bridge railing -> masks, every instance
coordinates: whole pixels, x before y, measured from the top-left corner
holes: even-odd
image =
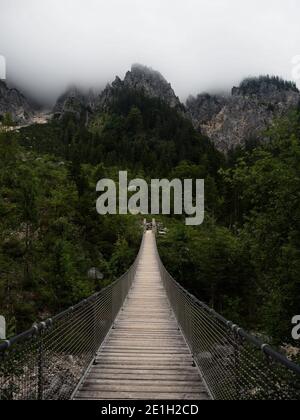
[[[116,317],[122,306],[134,279],[143,245],[142,241],[140,252],[135,262],[126,274],[103,290],[62,313],[46,321],[35,325],[28,331],[10,340],[0,344],[0,400],[69,400],[84,374],[92,363],[99,348],[113,324]]]
[[[195,361],[199,368],[205,383],[213,399],[220,400],[300,400],[300,367],[289,360],[283,355],[275,351],[271,347],[224,318],[192,295],[173,279],[164,266],[157,251],[160,267],[161,276],[170,302],[182,331],[191,350]]]

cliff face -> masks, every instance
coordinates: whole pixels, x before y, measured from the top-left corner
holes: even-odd
[[[19,124],[27,123],[31,120],[34,114],[34,110],[32,106],[22,93],[21,93],[16,89],[10,89],[5,82],[0,80],[0,116],[4,116],[5,114],[9,113],[14,121]]]
[[[300,98],[299,92],[294,84],[282,81],[278,78],[261,77],[261,78],[248,79],[242,82],[240,86],[232,89],[232,94],[228,97],[204,95],[199,95],[195,98],[190,97],[187,103],[187,114],[191,118],[196,129],[199,129],[212,140],[219,150],[226,152],[240,145],[244,145],[247,141],[258,137],[268,127],[272,124],[275,119],[284,115],[292,108],[294,108],[298,105]]]

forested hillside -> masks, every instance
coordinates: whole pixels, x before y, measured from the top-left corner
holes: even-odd
[[[113,168],[108,169],[101,165],[77,165],[59,159],[53,155],[39,154],[29,148],[19,146],[21,135],[9,134],[0,134],[0,192],[1,196],[0,209],[1,218],[0,225],[0,301],[1,313],[7,317],[10,334],[20,332],[31,325],[37,319],[42,319],[60,311],[88,296],[122,274],[134,260],[141,238],[140,220],[123,216],[99,217],[95,209],[95,184],[102,176],[117,177],[117,171]],[[90,268],[97,268],[98,276],[88,276]]]

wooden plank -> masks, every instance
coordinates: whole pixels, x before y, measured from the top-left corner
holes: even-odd
[[[179,383],[164,385],[163,382],[156,381],[156,384],[154,381],[147,383],[141,384],[136,381],[133,381],[125,383],[115,381],[114,383],[103,382],[97,383],[95,379],[92,381],[86,381],[81,391],[96,392],[124,392],[145,392],[162,393],[166,392],[175,393],[180,393],[184,394],[186,393],[193,394],[193,393],[197,394],[205,391],[204,387],[201,388],[201,384],[193,382],[186,385],[182,385]]]
[[[205,392],[206,390],[203,384],[199,381],[174,381],[174,378],[170,377],[162,381],[159,377],[151,377],[148,379],[138,381],[138,379],[134,377],[127,379],[123,379],[117,378],[113,379],[103,377],[105,378],[90,378],[81,389],[81,391],[94,391],[103,392],[107,391],[120,392],[139,392],[143,391],[150,392],[179,392],[186,393],[184,392],[194,393]]]
[[[160,366],[150,366],[148,365],[143,367],[139,366],[133,367],[135,366],[125,366],[105,365],[105,366],[95,364],[90,373],[97,372],[102,372],[106,371],[115,372],[139,372],[143,375],[143,372],[154,373],[161,373],[162,377],[165,372],[172,373],[178,376],[185,374],[196,373],[199,375],[197,368],[193,366],[184,367],[175,365],[164,368]]]
[[[166,347],[162,348],[155,347],[157,348],[141,347],[124,347],[114,346],[110,346],[103,349],[100,354],[99,352],[99,356],[100,358],[102,354],[108,354],[112,353],[117,354],[124,354],[124,353],[129,355],[134,354],[135,356],[142,353],[145,354],[150,354],[157,355],[155,354],[164,355],[164,354],[171,355],[177,355],[190,354],[186,348],[182,347],[176,347],[170,348]]]
[[[184,361],[193,362],[193,357],[189,354],[180,354],[158,353],[149,353],[141,351],[140,353],[133,353],[125,352],[127,353],[122,352],[120,353],[111,351],[109,352],[103,352],[98,354],[96,360],[122,360],[126,359],[131,360],[144,360],[144,359],[148,360],[152,358],[153,360],[157,361],[157,359],[175,361]]]
[[[174,368],[174,369],[192,366],[191,363],[184,362],[180,362],[172,363],[171,361],[167,362],[163,361],[146,361],[148,360],[140,361],[118,361],[120,362],[114,361],[100,360],[95,363],[99,366],[107,366],[111,365],[114,366],[118,366],[119,368],[124,367],[129,368],[133,368],[138,367],[136,368],[147,367],[152,368],[154,369],[158,367],[162,369],[165,368]]]
[[[193,400],[197,401],[209,399],[206,393],[171,393],[169,392],[157,393],[149,391],[147,392],[117,392],[101,391],[103,392],[95,391],[79,391],[74,400]]]
[[[177,358],[173,361],[171,357],[162,357],[158,356],[154,358],[155,357],[141,357],[139,358],[126,356],[122,357],[107,356],[109,357],[96,358],[97,365],[112,364],[121,365],[136,366],[143,365],[156,366],[154,365],[161,366],[168,366],[172,365],[179,366],[192,366],[193,362],[192,357],[190,360],[183,358]]]
[[[172,381],[172,383],[177,382],[201,382],[201,380],[198,373],[188,375],[184,374],[178,375],[178,373],[176,372],[172,374],[167,371],[162,374],[158,372],[156,374],[152,373],[144,374],[128,371],[125,373],[119,373],[118,370],[116,374],[108,370],[104,371],[93,371],[89,376],[89,380],[96,379],[105,379],[122,381],[126,381],[134,379],[134,380],[153,381],[158,380],[161,382],[165,382]]]

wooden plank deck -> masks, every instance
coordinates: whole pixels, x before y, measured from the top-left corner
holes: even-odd
[[[170,400],[176,399],[191,400],[208,400],[209,396],[200,376],[198,369],[194,366],[192,356],[180,330],[170,305],[160,277],[159,268],[155,250],[155,244],[153,234],[149,231],[146,236],[134,283],[122,310],[117,319],[114,326],[97,355],[96,364],[92,366],[74,399],[101,400],[119,399]]]

